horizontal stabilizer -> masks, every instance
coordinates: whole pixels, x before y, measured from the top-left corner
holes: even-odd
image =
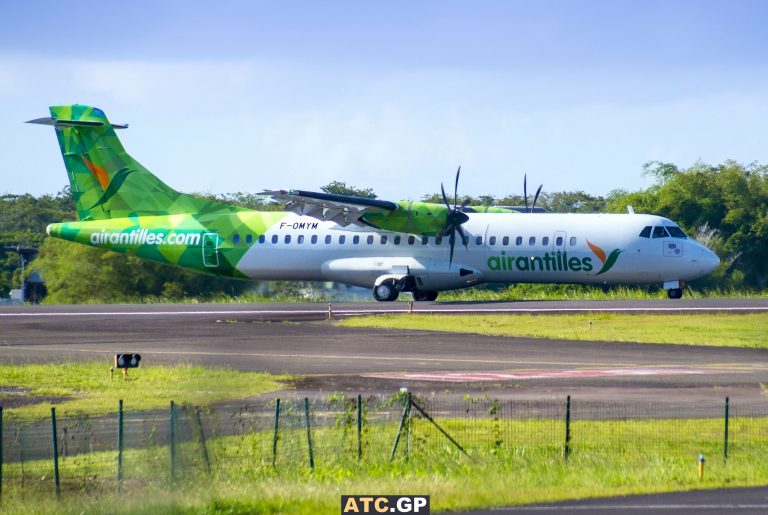
[[[46,117],[44,118],[39,118],[25,122],[27,123],[54,126],[57,127],[101,127],[105,123],[97,121],[75,120],[67,120],[57,119],[50,117]],[[128,128],[128,124],[111,124],[112,129],[124,129]]]

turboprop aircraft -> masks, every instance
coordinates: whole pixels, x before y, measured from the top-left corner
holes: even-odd
[[[396,202],[298,190],[276,190],[264,192],[287,205],[284,212],[261,212],[177,192],[152,174],[125,151],[114,130],[128,127],[111,123],[100,109],[79,104],[50,107],[51,116],[28,122],[54,126],[80,221],[51,224],[46,230],[50,236],[197,271],[242,279],[333,281],[372,288],[374,299],[393,302],[401,292],[410,292],[416,301],[435,300],[440,291],[464,288],[488,282],[517,283],[637,284],[660,283],[671,298],[681,298],[684,282],[706,275],[719,265],[719,258],[704,246],[688,238],[674,222],[659,216],[640,214],[571,214],[521,213],[509,208],[484,208],[457,203],[458,171],[452,204],[441,187],[444,204],[409,201]]]

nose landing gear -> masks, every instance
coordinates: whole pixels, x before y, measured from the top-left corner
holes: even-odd
[[[684,285],[683,281],[667,281],[663,283],[663,287],[667,292],[669,299],[678,299],[682,298]]]
[[[679,299],[683,296],[683,292],[682,288],[672,288],[674,289],[670,289],[667,291],[669,299]]]

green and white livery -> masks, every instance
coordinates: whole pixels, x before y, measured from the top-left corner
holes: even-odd
[[[671,298],[680,298],[684,282],[705,275],[719,266],[719,258],[704,246],[687,238],[676,224],[659,216],[634,214],[522,214],[510,208],[488,209],[465,205],[451,204],[443,191],[444,204],[404,201],[395,202],[298,190],[277,190],[264,192],[286,204],[286,212],[261,212],[177,192],[159,179],[126,152],[114,131],[127,126],[111,124],[100,109],[79,105],[50,107],[51,116],[29,122],[53,126],[61,149],[80,221],[49,225],[50,236],[197,271],[245,279],[273,280],[329,280],[371,288],[376,300],[394,301],[402,291],[411,292],[415,300],[435,300],[439,291],[463,288],[487,282],[530,283],[635,284],[662,283]]]

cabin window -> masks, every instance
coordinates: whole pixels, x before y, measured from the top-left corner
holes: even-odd
[[[571,237],[570,240],[570,246],[576,246],[577,242],[577,238],[575,237]]]
[[[278,235],[273,235],[271,239],[272,244],[277,244],[278,242]]]
[[[369,235],[367,238],[367,244],[373,244],[374,238],[374,236],[373,235]]]
[[[401,242],[401,237],[400,235],[396,235],[395,237],[394,235],[394,243],[395,245],[399,245]]]
[[[687,239],[687,236],[685,234],[679,227],[675,226],[666,226],[666,228],[672,238],[680,238]]]
[[[550,237],[546,236],[542,238],[542,246],[548,246],[549,244],[549,238]]]
[[[480,246],[481,245],[482,245],[483,240],[482,236],[476,236],[475,241],[476,245]]]
[[[515,241],[515,245],[517,246],[521,246],[523,243],[523,237],[519,236],[517,236]]]
[[[238,244],[240,243],[240,236],[238,233],[234,233],[233,238],[233,243]]]
[[[331,235],[326,235],[325,238],[325,244],[330,244],[332,239]]]
[[[311,244],[316,244],[318,240],[318,236],[316,235],[312,235],[311,238]]]
[[[639,235],[639,237],[646,238],[650,238],[651,234],[652,228],[651,226],[647,226],[642,229],[642,230]]]
[[[284,242],[285,244],[289,244],[291,241],[291,235],[285,235]]]
[[[562,236],[557,236],[555,241],[555,245],[558,247],[560,247],[563,245],[564,239]]]
[[[382,235],[380,241],[380,242],[382,245],[386,244],[388,240],[388,236],[386,235]]]
[[[260,244],[264,244],[266,239],[265,235],[263,234],[258,237],[258,243]]]
[[[253,241],[253,235],[249,234],[246,236],[246,240],[245,240],[247,244],[251,244]]]
[[[346,239],[345,235],[340,235],[339,238],[339,244],[344,244]]]
[[[428,236],[422,236],[421,241],[422,245],[427,245],[429,240]]]
[[[412,235],[408,237],[408,243],[409,245],[413,245],[415,242],[415,236]]]
[[[663,226],[655,226],[653,230],[653,238],[661,238],[668,237],[668,234],[666,230]]]
[[[496,236],[491,236],[489,239],[489,244],[493,246],[494,245],[496,244]]]
[[[533,236],[532,235],[529,239],[529,246],[534,246],[536,242],[536,238]]]
[[[359,244],[360,239],[359,235],[355,235],[353,238],[353,244],[357,245],[358,244]]]
[[[504,236],[502,239],[502,245],[506,246],[510,245],[509,244],[510,239],[509,236]]]
[[[304,235],[299,235],[297,241],[298,244],[303,244],[304,242]]]

